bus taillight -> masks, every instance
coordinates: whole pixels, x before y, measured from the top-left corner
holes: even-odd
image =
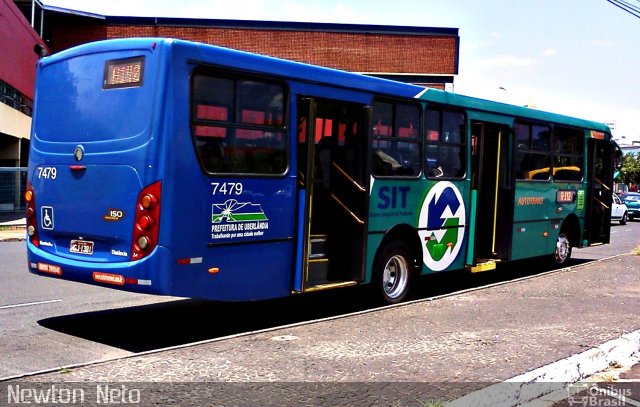
[[[37,218],[35,208],[35,198],[33,190],[31,183],[28,183],[27,188],[25,194],[25,200],[27,204],[26,217],[27,234],[29,238],[31,243],[35,246],[39,246],[39,240],[37,230]]]
[[[131,254],[131,260],[138,260],[146,256],[153,251],[158,241],[160,209],[161,182],[159,181],[142,190],[139,195],[137,200]]]

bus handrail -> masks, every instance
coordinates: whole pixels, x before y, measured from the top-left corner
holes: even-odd
[[[596,177],[594,177],[594,180],[603,187],[604,187],[606,191],[611,191],[611,188],[610,188],[604,183]]]
[[[603,207],[606,209],[610,209],[610,207],[595,197],[593,199]]]
[[[352,218],[360,225],[364,225],[364,221],[362,220],[352,211],[334,194],[332,192],[331,197],[331,198],[342,207],[345,211],[349,213]]]
[[[332,162],[332,166],[344,177],[361,192],[365,192],[367,190],[363,187],[348,174],[337,164],[334,162]]]

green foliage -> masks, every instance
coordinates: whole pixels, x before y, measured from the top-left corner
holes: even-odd
[[[640,155],[634,154],[624,154],[623,160],[623,164],[619,175],[615,180],[626,184],[633,183],[640,183]]]

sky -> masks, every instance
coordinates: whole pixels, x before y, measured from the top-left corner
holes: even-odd
[[[614,136],[624,144],[640,140],[640,19],[603,0],[315,0],[121,0],[99,1],[75,0],[42,0],[44,4],[107,15],[315,22],[458,28],[460,37],[459,73],[454,80],[454,92],[513,104],[534,106],[539,109],[598,121],[615,123]],[[640,6],[640,0],[628,0],[634,4]]]

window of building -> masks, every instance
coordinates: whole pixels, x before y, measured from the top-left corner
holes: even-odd
[[[192,133],[198,157],[203,169],[210,174],[283,174],[287,167],[287,146],[284,122],[284,89],[280,84],[251,80],[236,79],[206,74],[196,74],[193,79],[192,88]]]
[[[11,86],[4,81],[0,80],[0,103],[3,103],[19,111],[28,116],[32,116],[32,101],[25,96],[16,89]]]
[[[371,150],[372,156],[372,173],[377,176],[388,176],[417,177],[420,173],[420,141],[419,137],[420,131],[420,105],[402,103],[376,102],[373,109],[372,146]]]
[[[465,124],[466,122],[464,113],[457,111],[429,108],[426,114],[425,145],[425,171],[428,178],[464,178],[466,171],[466,166],[464,142],[466,135]]]

